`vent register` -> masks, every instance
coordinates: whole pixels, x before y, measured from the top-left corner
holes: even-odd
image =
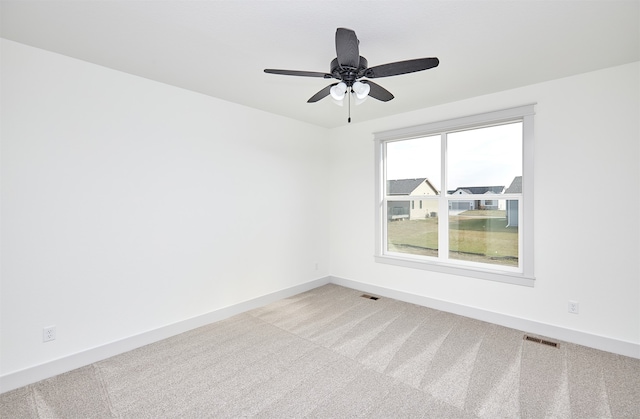
[[[531,336],[525,334],[524,339],[524,340],[545,345],[552,347],[557,348],[559,347],[558,343],[551,341]]]

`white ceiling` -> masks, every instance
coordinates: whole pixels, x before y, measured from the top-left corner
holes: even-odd
[[[329,72],[329,62],[335,57],[335,31],[338,26],[354,29],[360,41],[360,52],[373,66],[394,61],[425,57],[439,57],[441,66],[431,70],[375,80],[395,95],[395,99],[386,103],[371,99],[352,109],[353,123],[640,60],[640,1],[519,1],[303,1],[114,1],[54,1],[1,1],[1,37],[175,86],[326,127],[335,127],[347,124],[347,109],[338,107],[328,97],[312,105],[305,101],[332,80],[264,74],[263,68],[273,68]]]

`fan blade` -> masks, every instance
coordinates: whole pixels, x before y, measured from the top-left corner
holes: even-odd
[[[350,29],[342,28],[338,28],[336,32],[336,51],[338,64],[343,68],[348,67],[356,69],[359,67],[360,58],[358,44],[359,42],[354,31]]]
[[[438,66],[439,62],[438,58],[422,58],[410,60],[390,63],[372,67],[367,69],[364,74],[365,77],[370,78],[375,78],[386,77],[410,73],[430,69]]]
[[[338,84],[339,83],[334,83],[324,88],[318,92],[307,101],[307,103],[313,103],[318,101],[322,99],[330,94],[330,89],[334,86]]]
[[[395,97],[389,91],[377,84],[369,80],[361,80],[361,82],[369,85],[370,89],[369,96],[381,101],[386,102],[391,100]]]
[[[303,71],[288,70],[270,69],[265,69],[264,71],[265,73],[274,74],[294,76],[314,77],[318,77],[328,79],[333,77],[331,74],[319,72]]]

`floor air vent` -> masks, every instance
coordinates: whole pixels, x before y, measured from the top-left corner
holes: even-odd
[[[525,334],[524,339],[525,340],[545,345],[556,348],[559,346],[558,343],[543,339],[526,335]]]
[[[374,300],[378,300],[380,298],[378,297],[372,296],[370,295],[364,294],[360,296],[363,298]]]

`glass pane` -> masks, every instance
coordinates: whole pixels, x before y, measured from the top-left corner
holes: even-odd
[[[501,193],[513,183],[516,178],[522,176],[522,122],[517,122],[504,125],[494,126],[451,133],[447,137],[448,176],[447,185],[448,194],[470,194]]]
[[[518,267],[518,245],[519,241],[518,218],[518,200],[493,200],[490,206],[486,201],[476,199],[468,201],[449,201],[449,258],[453,259],[507,266]]]
[[[415,205],[415,210],[410,210],[410,201],[398,201],[388,202],[387,209],[387,251],[401,253],[437,257],[438,255],[438,235],[437,200],[423,200],[423,208],[419,210],[419,205]],[[410,213],[419,211],[424,215],[421,217],[412,218]]]
[[[437,220],[438,202],[435,198],[440,194],[441,180],[441,139],[439,135],[386,143],[386,195],[396,198],[404,196],[411,197],[425,197],[425,199],[411,199],[387,202],[387,251],[402,253],[438,257],[438,224]]]
[[[386,195],[431,195],[438,194],[441,187],[441,170],[440,135],[436,135],[408,140],[390,142],[386,143],[386,157],[385,164],[387,184]],[[428,184],[416,189],[420,182],[416,183],[419,179]]]

